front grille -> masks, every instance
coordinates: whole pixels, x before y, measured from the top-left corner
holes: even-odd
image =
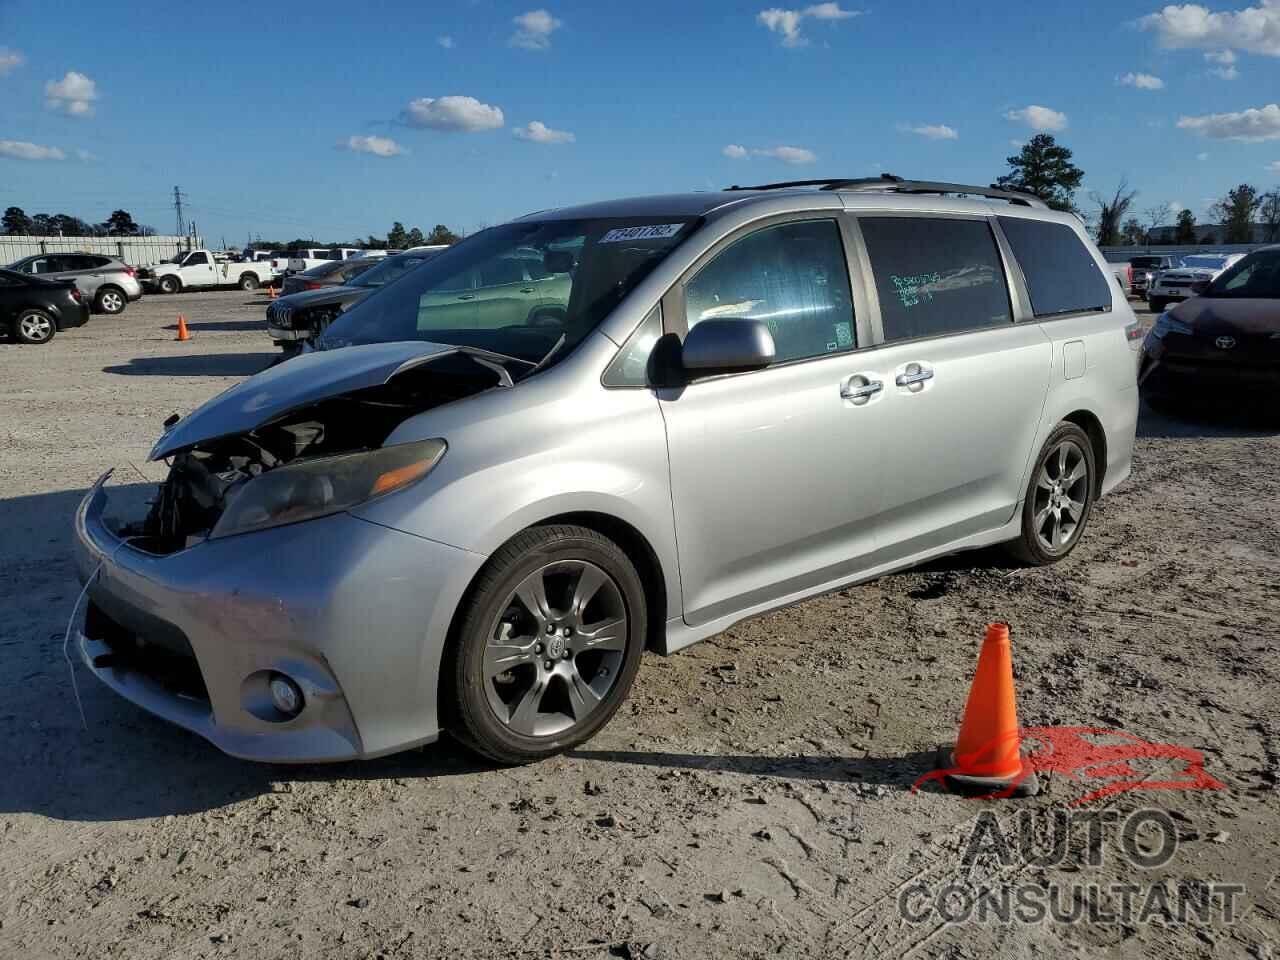
[[[95,666],[135,672],[152,680],[174,695],[209,702],[209,696],[199,666],[183,636],[179,644],[165,637],[165,645],[153,642],[130,630],[109,615],[92,599],[86,610],[84,633],[89,638],[103,643],[110,648],[110,653],[95,658]]]

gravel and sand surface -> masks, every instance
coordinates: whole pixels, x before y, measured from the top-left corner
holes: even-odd
[[[81,730],[60,645],[78,587],[70,560],[70,515],[83,492],[108,465],[139,491],[162,474],[144,458],[162,423],[269,363],[273,351],[261,325],[265,296],[235,292],[146,297],[118,319],[100,317],[38,349],[0,344],[0,957],[936,957],[1047,956],[1272,957],[1280,942],[1280,735],[1277,655],[1280,651],[1280,430],[1227,419],[1168,418],[1143,409],[1133,478],[1096,509],[1081,547],[1058,567],[1021,570],[991,552],[965,555],[756,618],[669,660],[647,655],[630,701],[599,737],[571,755],[523,769],[494,769],[447,741],[391,758],[342,766],[272,767],[243,763],[121,701],[80,670],[88,730]],[[1095,836],[1076,828],[1062,863],[1038,864],[1024,855],[964,857],[989,811],[1016,837],[1020,810],[1034,831],[1120,773],[1111,762],[1076,781],[1056,772],[1039,798],[989,803],[910,787],[931,765],[935,746],[953,740],[983,630],[992,619],[1012,625],[1021,722],[1028,727],[1103,727],[1199,751],[1220,789],[1131,789],[1071,810],[1167,811],[1178,840],[1169,862],[1147,871],[1125,856],[1118,823],[1101,816]],[[1060,920],[946,923],[930,897],[955,882],[961,891],[1035,886],[1062,894]],[[1087,885],[1133,884],[1144,904],[1158,887],[1168,906],[1122,922],[1066,916]],[[1217,883],[1243,885],[1233,920],[1177,918],[1177,905]],[[1181,761],[1151,759],[1132,763],[1151,782],[1177,776]],[[177,312],[185,313],[194,339],[173,342]]]

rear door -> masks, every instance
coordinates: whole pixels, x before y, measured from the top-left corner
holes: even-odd
[[[757,319],[767,324],[774,336],[778,362],[762,370],[695,380],[683,386],[658,391],[666,426],[685,621],[695,625],[779,601],[853,575],[874,548],[872,529],[879,476],[877,398],[849,399],[848,393],[869,358],[856,350],[865,340],[865,300],[851,288],[844,229],[837,218],[814,214],[745,230],[715,246],[663,302],[668,331],[680,336],[705,319]]]
[[[980,216],[880,214],[858,217],[867,271],[875,279],[870,292],[878,304],[878,348],[866,359],[884,385],[885,395],[880,410],[886,437],[882,455],[883,478],[876,532],[883,561],[892,562],[1009,522],[1022,496],[1023,476],[1037,433],[1050,377],[1051,345],[1037,324],[1017,324],[1004,259],[990,220]]]

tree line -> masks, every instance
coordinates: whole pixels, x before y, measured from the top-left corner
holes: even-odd
[[[1150,243],[1153,231],[1162,225],[1170,210],[1163,206],[1150,207],[1140,217],[1133,215],[1133,205],[1139,193],[1124,178],[1111,196],[1090,195],[1098,210],[1091,214],[1081,211],[1075,203],[1075,195],[1084,178],[1084,171],[1074,164],[1072,152],[1048,134],[1039,134],[1023,145],[1019,153],[1008,158],[1009,172],[998,179],[996,186],[1035,195],[1053,209],[1075,213],[1091,225],[1099,245],[1139,245]],[[1178,244],[1211,243],[1248,243],[1254,241],[1254,224],[1261,224],[1263,243],[1280,241],[1280,187],[1263,193],[1251,184],[1243,183],[1230,190],[1209,209],[1210,218],[1221,227],[1222,236],[1207,235],[1197,238],[1196,217],[1189,208],[1176,213],[1173,243]]]
[[[16,236],[153,236],[157,233],[153,227],[136,223],[128,211],[117,209],[102,223],[91,223],[74,216],[63,213],[54,214],[40,213],[29,216],[21,207],[11,206],[4,210],[0,223],[0,229],[5,235]]]
[[[437,225],[425,235],[418,226],[406,231],[402,222],[396,221],[386,236],[369,235],[364,239],[326,243],[319,242],[312,238],[296,238],[290,241],[272,241],[254,237],[247,249],[264,250],[289,250],[313,247],[352,247],[377,250],[390,249],[407,249],[411,247],[430,245],[447,245],[455,243],[464,236],[441,224]]]

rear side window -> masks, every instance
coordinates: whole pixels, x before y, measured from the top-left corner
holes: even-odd
[[[1088,250],[1075,232],[1068,225],[1019,218],[999,217],[999,221],[1026,280],[1034,314],[1037,318],[1069,313],[1109,311],[1112,305],[1111,287]]]
[[[885,340],[889,342],[956,333],[1012,323],[1012,315],[1003,266],[992,231],[986,221],[900,217],[869,217],[858,219],[867,246],[879,299]]]

